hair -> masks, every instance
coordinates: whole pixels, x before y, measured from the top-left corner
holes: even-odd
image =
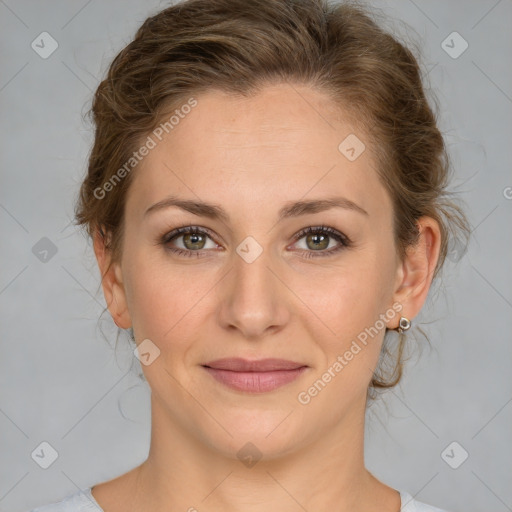
[[[374,20],[375,13],[353,1],[336,4],[323,0],[188,0],[173,5],[150,17],[141,25],[132,41],[117,54],[94,95],[91,109],[95,131],[93,146],[89,156],[87,173],[81,185],[75,211],[76,225],[86,226],[89,237],[101,236],[110,254],[110,264],[119,261],[122,253],[124,213],[127,194],[136,169],[127,173],[126,165],[150,134],[179,107],[190,103],[191,97],[214,89],[235,95],[249,96],[269,85],[283,83],[305,85],[330,96],[334,103],[366,135],[367,145],[378,164],[378,175],[392,199],[395,245],[402,261],[408,247],[417,243],[419,235],[417,220],[424,215],[438,221],[441,234],[440,255],[432,276],[436,278],[446,258],[450,239],[469,239],[469,224],[461,207],[456,204],[447,189],[451,168],[447,150],[434,113],[427,100],[417,59],[409,49]],[[398,342],[390,371],[384,371],[385,361],[380,360],[367,392],[394,387],[402,377],[405,334],[398,334]],[[389,353],[387,331],[380,358]]]

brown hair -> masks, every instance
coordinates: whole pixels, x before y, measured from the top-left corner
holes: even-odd
[[[439,223],[442,238],[439,258],[433,277],[437,275],[446,258],[450,235],[469,237],[468,222],[461,208],[451,199],[447,189],[450,167],[444,141],[426,97],[417,60],[408,48],[374,21],[374,13],[354,2],[333,5],[326,0],[189,0],[174,5],[147,19],[138,30],[133,40],[115,57],[94,96],[92,107],[95,136],[86,176],[81,186],[75,212],[77,225],[86,225],[89,237],[99,231],[111,254],[111,263],[121,260],[125,200],[134,172],[123,172],[123,179],[112,180],[152,131],[178,107],[203,91],[217,89],[233,94],[248,95],[269,84],[284,82],[308,85],[331,95],[335,102],[367,135],[381,178],[393,202],[396,246],[402,259],[407,247],[417,241],[419,234],[416,219],[428,215]],[[380,363],[372,379],[370,390],[395,386],[401,378],[405,335],[399,334],[397,352],[388,380],[378,374],[384,366]],[[99,198],[98,190],[109,190]],[[381,356],[389,351],[385,344]]]

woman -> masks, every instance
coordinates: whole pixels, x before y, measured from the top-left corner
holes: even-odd
[[[329,5],[322,0],[191,0],[175,5],[146,20],[131,43],[118,54],[94,96],[95,139],[75,216],[93,240],[108,308],[117,326],[131,331],[145,377],[151,389],[151,446],[147,461],[127,473],[37,510],[45,512],[91,510],[110,512],[189,510],[228,511],[296,510],[357,512],[440,511],[378,481],[364,466],[364,410],[377,390],[396,386],[402,373],[401,355],[407,334],[446,258],[449,232],[468,233],[465,215],[447,196],[448,163],[443,139],[424,94],[418,65],[411,52],[377,25],[363,8],[347,4]],[[386,375],[383,358],[387,344],[398,337],[396,366]]]

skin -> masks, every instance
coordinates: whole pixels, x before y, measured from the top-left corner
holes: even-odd
[[[151,389],[152,423],[150,454],[143,464],[120,477],[93,487],[93,495],[106,512],[129,511],[207,510],[211,512],[329,510],[357,512],[399,512],[399,492],[378,481],[364,466],[363,440],[367,389],[377,362],[385,332],[383,328],[306,406],[298,402],[297,393],[308,389],[351,345],[352,341],[398,301],[403,307],[401,314],[413,321],[426,299],[439,253],[440,235],[438,223],[426,216],[418,220],[421,233],[418,244],[400,262],[393,239],[391,199],[375,172],[375,164],[368,149],[351,163],[337,147],[352,132],[364,141],[366,135],[352,127],[327,95],[307,86],[281,84],[268,86],[249,99],[213,91],[197,96],[198,105],[147,155],[136,170],[127,200],[123,258],[111,267],[101,284],[115,324],[124,329],[133,328],[137,344],[149,338],[161,352],[150,365],[141,365]],[[252,394],[231,390],[214,380],[200,365],[224,357],[291,359],[309,366],[297,380],[271,392]],[[360,205],[369,215],[338,207],[277,221],[277,212],[286,202],[342,196]],[[218,204],[229,214],[229,221],[214,220],[172,207],[144,216],[145,210],[171,193],[182,198]],[[320,252],[306,236],[295,242],[294,236],[301,229],[324,224],[351,238],[352,245],[330,255],[313,257]],[[189,258],[171,253],[169,247],[194,250],[194,240],[185,245],[183,234],[166,246],[156,243],[162,235],[179,226],[207,227],[215,236],[203,238],[202,256]],[[252,236],[264,250],[256,260],[248,264],[235,250],[247,236]],[[250,469],[237,458],[237,452],[250,440],[263,455]],[[99,236],[95,236],[94,249],[102,275],[111,259]],[[325,253],[341,244],[332,237],[320,250]],[[385,321],[387,328],[397,328],[400,313]]]

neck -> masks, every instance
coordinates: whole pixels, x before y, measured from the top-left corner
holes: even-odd
[[[358,402],[342,420],[332,419],[336,424],[292,452],[271,458],[264,455],[252,466],[243,464],[236,456],[237,449],[246,442],[230,440],[233,446],[232,455],[220,452],[217,448],[199,440],[197,434],[181,427],[178,421],[164,412],[164,408],[152,394],[152,427],[150,452],[146,461],[136,469],[130,490],[130,503],[134,510],[166,511],[170,510],[235,512],[242,510],[249,512],[276,510],[283,512],[295,512],[301,508],[307,510],[333,510],[343,512],[400,510],[399,494],[375,479],[364,467],[364,437],[365,401]]]

